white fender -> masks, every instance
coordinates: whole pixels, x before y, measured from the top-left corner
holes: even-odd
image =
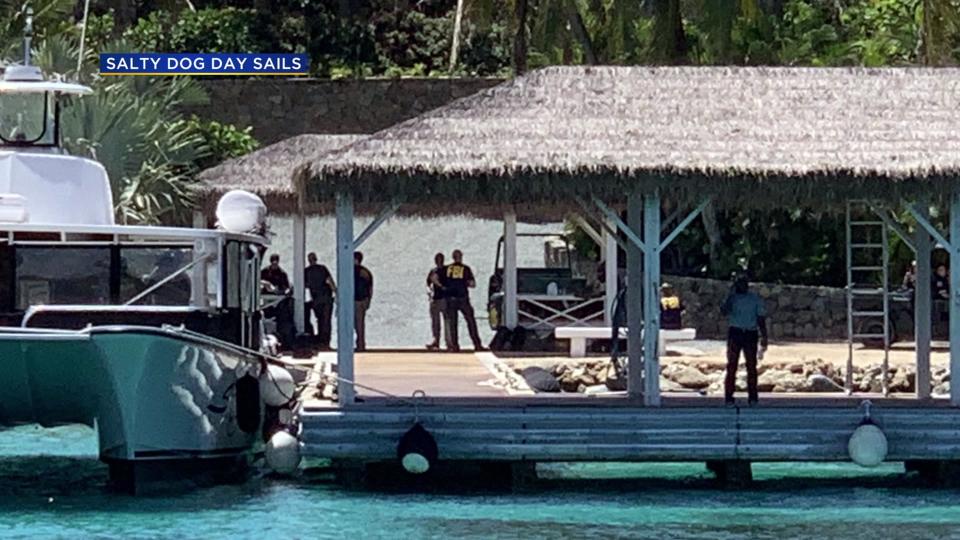
[[[298,469],[301,460],[300,451],[300,444],[296,437],[285,431],[282,430],[275,433],[270,439],[265,450],[265,456],[267,464],[274,472],[282,474],[290,474],[294,472]]]
[[[873,423],[864,423],[855,429],[848,442],[848,453],[852,461],[863,467],[875,467],[884,461],[888,452],[888,441],[882,430]]]
[[[285,405],[294,397],[296,386],[293,377],[288,370],[276,365],[268,364],[267,369],[262,371],[259,378],[260,391],[264,401],[268,406],[279,407]]]

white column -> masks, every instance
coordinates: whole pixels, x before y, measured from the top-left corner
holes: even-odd
[[[644,270],[643,274],[644,330],[643,346],[644,366],[644,404],[650,406],[660,406],[660,401],[658,344],[659,340],[660,316],[659,288],[660,284],[660,199],[657,193],[644,195]]]
[[[518,325],[517,270],[517,220],[515,212],[511,210],[504,213],[504,306],[504,325],[511,330]]]
[[[626,308],[628,329],[627,333],[628,369],[628,396],[633,399],[641,397],[643,393],[643,382],[642,378],[643,368],[643,349],[642,326],[643,322],[642,303],[643,284],[642,273],[643,255],[641,249],[632,239],[627,246],[627,291],[626,296],[627,304]],[[627,225],[635,234],[639,238],[641,234],[643,200],[639,193],[629,193],[627,204]]]
[[[618,245],[616,237],[609,231],[615,231],[617,227],[616,223],[611,220],[607,219],[607,226],[603,232],[603,244],[605,267],[605,283],[604,320],[606,325],[611,326],[613,318],[613,308],[618,290]]]
[[[292,271],[295,327],[298,335],[302,335],[305,330],[305,312],[304,305],[306,296],[305,291],[304,275],[306,252],[306,235],[305,216],[301,210],[293,217],[293,258]]]
[[[930,357],[932,335],[931,330],[931,259],[930,255],[931,247],[930,235],[923,227],[918,225],[915,232],[914,241],[916,252],[917,268],[916,283],[914,291],[915,316],[916,368],[916,394],[919,399],[929,398],[931,393],[931,380]],[[924,217],[929,219],[929,203],[922,201],[914,205],[915,209]]]
[[[337,282],[337,350],[338,374],[342,379],[338,385],[338,400],[341,405],[353,403],[355,396],[355,389],[352,383],[354,376],[354,286],[353,252],[354,248],[353,229],[353,206],[352,197],[348,194],[339,193],[336,198],[336,260]]]
[[[960,380],[954,381],[954,375],[960,375],[960,188],[955,187],[951,195],[950,212],[950,273],[949,329],[950,335],[950,398],[952,406],[960,406]]]

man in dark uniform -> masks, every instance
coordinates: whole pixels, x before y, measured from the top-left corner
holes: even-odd
[[[477,286],[471,268],[462,263],[462,252],[454,249],[452,256],[454,262],[444,268],[444,274],[441,281],[445,291],[447,335],[449,340],[447,346],[450,351],[459,351],[458,332],[458,313],[462,313],[467,324],[469,334],[476,351],[485,350],[480,339],[473,309],[469,299],[469,289]]]
[[[356,351],[363,351],[366,349],[365,342],[365,319],[366,313],[369,308],[372,297],[373,289],[373,279],[372,274],[366,267],[362,266],[363,255],[360,251],[354,252],[354,284],[355,318],[356,346]]]
[[[276,321],[277,331],[282,347],[286,349],[293,347],[296,334],[294,319],[293,299],[290,295],[290,284],[287,274],[279,265],[280,259],[279,254],[270,255],[270,264],[261,270],[261,280],[264,285],[263,292],[281,296],[285,296],[277,304],[264,310],[264,317],[272,318]]]
[[[441,324],[441,318],[444,317],[446,305],[445,298],[445,290],[441,280],[445,273],[444,262],[444,257],[442,253],[437,253],[434,258],[435,263],[435,267],[430,270],[427,277],[426,282],[429,293],[429,310],[431,321],[431,328],[433,341],[426,346],[428,350],[437,350],[440,346]],[[450,344],[449,333],[447,336],[447,343]]]
[[[331,338],[331,325],[334,294],[336,290],[335,282],[326,266],[318,263],[316,253],[308,253],[308,265],[304,271],[304,279],[305,287],[310,291],[311,301],[309,305],[310,309],[306,313],[307,320],[311,310],[317,319],[317,332],[320,348],[329,349]]]
[[[270,264],[261,270],[261,279],[269,284],[273,287],[268,291],[273,294],[284,295],[288,293],[290,288],[290,283],[286,272],[279,266],[280,258],[278,254],[274,254],[270,256]]]

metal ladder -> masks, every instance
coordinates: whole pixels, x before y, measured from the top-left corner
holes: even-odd
[[[846,241],[848,357],[845,379],[845,388],[848,394],[853,394],[854,343],[859,340],[882,340],[884,351],[881,375],[882,394],[889,395],[888,375],[890,342],[889,261],[889,233],[887,223],[880,218],[878,212],[867,200],[849,200],[846,207]],[[877,325],[870,322],[880,323],[882,330],[876,331]]]

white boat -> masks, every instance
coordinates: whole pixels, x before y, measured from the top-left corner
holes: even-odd
[[[35,423],[46,426],[77,422],[97,428],[100,458],[109,464],[112,483],[129,491],[150,488],[155,480],[199,479],[236,480],[273,431],[284,428],[274,419],[292,416],[264,406],[264,399],[277,406],[293,389],[267,376],[272,358],[261,353],[262,333],[258,274],[267,239],[257,234],[222,230],[115,225],[110,183],[103,167],[95,161],[66,154],[60,140],[59,98],[90,93],[85,86],[45,80],[35,66],[10,66],[0,82],[0,418],[0,425]]]

